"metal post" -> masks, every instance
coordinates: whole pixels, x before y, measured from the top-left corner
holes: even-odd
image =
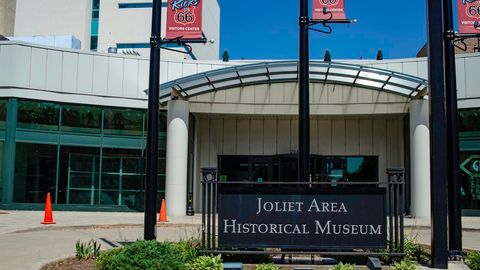
[[[431,178],[431,227],[432,267],[444,269],[448,269],[447,232],[447,197],[447,176],[448,172],[447,155],[447,128],[445,96],[445,79],[443,14],[443,1],[435,0],[427,0],[428,45],[429,85],[430,120]]]
[[[457,99],[455,53],[453,38],[454,38],[454,33],[453,12],[452,1],[444,1],[443,5],[444,9],[444,33],[449,37],[444,39],[445,61],[446,98],[447,123],[448,153],[449,160],[448,173],[449,180],[448,187],[448,225],[449,251],[452,253],[457,253],[461,254],[462,248],[462,233],[460,193],[459,160],[459,144],[458,139],[457,116],[458,112],[457,107]]]
[[[152,17],[152,31],[150,43],[150,65],[149,82],[148,105],[147,130],[147,145],[145,191],[145,199],[144,234],[144,240],[156,240],[156,232],[155,228],[156,224],[157,194],[158,157],[158,143],[159,93],[159,81],[160,59],[161,24],[161,0],[153,0]]]
[[[299,35],[300,42],[299,43],[299,120],[299,148],[298,155],[299,153],[298,174],[298,181],[303,182],[308,182],[309,180],[310,141],[310,125],[309,118],[310,118],[309,103],[309,33],[308,0],[300,0]]]

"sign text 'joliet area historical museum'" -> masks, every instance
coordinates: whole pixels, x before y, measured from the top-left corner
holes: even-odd
[[[303,189],[298,192],[282,192],[271,194],[246,192],[236,193],[221,189],[219,193],[219,247],[244,248],[253,246],[273,248],[322,248],[327,249],[350,248],[384,248],[386,244],[386,223],[385,190],[373,188],[366,193],[350,192],[331,192],[307,190]]]

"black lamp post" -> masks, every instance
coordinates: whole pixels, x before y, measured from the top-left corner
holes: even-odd
[[[299,91],[299,145],[298,180],[300,182],[309,182],[309,177],[310,144],[309,140],[310,134],[310,125],[309,118],[310,120],[309,99],[309,38],[308,34],[310,21],[308,14],[308,0],[300,0],[300,11],[299,24],[300,28],[299,35],[300,42],[299,43]]]
[[[152,28],[150,42],[150,66],[149,81],[148,104],[147,126],[146,169],[145,187],[144,224],[144,240],[156,240],[156,232],[155,228],[156,224],[157,194],[158,160],[158,143],[159,101],[160,48],[161,40],[161,0],[153,0],[152,19]]]
[[[430,119],[430,133],[431,199],[431,229],[432,267],[444,269],[448,268],[447,231],[447,197],[448,159],[447,155],[448,151],[446,96],[445,64],[444,43],[445,36],[443,26],[443,1],[435,0],[427,0],[428,45],[429,87]]]

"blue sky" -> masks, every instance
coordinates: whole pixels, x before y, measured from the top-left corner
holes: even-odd
[[[322,59],[326,49],[330,50],[333,59],[344,59],[375,58],[377,51],[381,48],[386,58],[397,58],[414,57],[426,41],[426,0],[405,0],[401,1],[383,0],[346,0],[347,17],[358,20],[358,24],[348,25],[333,25],[334,34],[328,35],[310,31],[310,51],[312,59]],[[232,59],[294,59],[298,57],[298,30],[299,0],[218,0],[221,8],[221,54],[224,49],[228,50]]]

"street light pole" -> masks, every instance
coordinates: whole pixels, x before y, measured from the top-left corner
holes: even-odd
[[[157,194],[158,160],[158,146],[159,98],[160,51],[161,37],[161,0],[153,0],[152,17],[152,28],[150,42],[150,64],[149,81],[148,104],[147,126],[146,169],[145,187],[144,224],[144,240],[156,240],[156,232],[155,228],[156,224]]]
[[[446,99],[447,123],[447,132],[449,157],[448,164],[448,176],[449,180],[448,185],[448,236],[449,250],[452,255],[462,255],[462,239],[461,202],[459,170],[459,148],[457,118],[458,111],[457,98],[457,92],[456,69],[455,57],[454,38],[455,34],[454,29],[452,0],[444,1],[444,32],[446,36],[444,40],[445,60]]]
[[[432,266],[435,268],[448,269],[447,229],[447,192],[448,162],[447,131],[446,92],[444,42],[445,38],[443,24],[443,1],[451,1],[449,0],[427,0],[428,47],[429,50],[428,57],[430,120],[430,165],[431,177],[430,181],[431,185],[431,230]]]
[[[310,146],[310,124],[309,95],[309,28],[308,5],[308,0],[300,0],[299,35],[299,81],[299,148],[298,155],[299,153],[298,170],[298,181],[303,182],[309,182],[309,176]]]

